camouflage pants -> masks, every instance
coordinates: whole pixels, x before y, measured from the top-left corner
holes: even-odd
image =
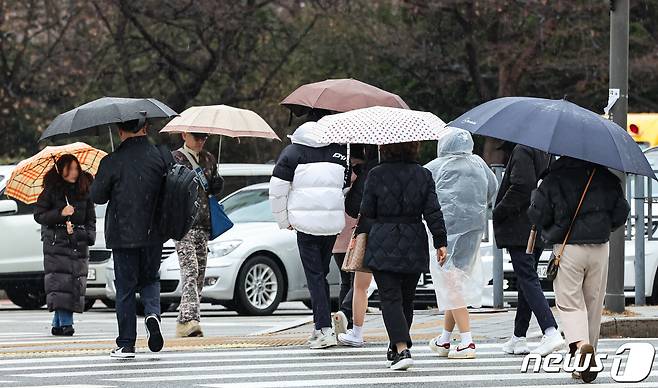
[[[200,321],[200,312],[201,292],[203,288],[207,261],[209,232],[203,229],[192,228],[182,240],[176,243],[176,248],[179,259],[181,279],[183,286],[178,318],[178,323],[186,323],[193,320]]]

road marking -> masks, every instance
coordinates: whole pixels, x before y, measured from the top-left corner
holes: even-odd
[[[339,379],[317,380],[278,381],[260,382],[223,383],[217,384],[199,384],[203,387],[214,388],[263,388],[275,386],[279,388],[306,387],[319,386],[338,386],[383,384],[387,385],[405,383],[433,383],[440,382],[440,376],[414,376],[394,377],[402,373],[394,371],[389,371],[391,376],[385,377],[372,377]],[[478,381],[517,381],[540,380],[546,379],[555,380],[564,380],[564,383],[573,381],[570,375],[565,373],[559,374],[543,374],[524,374],[514,375],[492,374],[451,376],[459,379],[459,383]],[[655,387],[657,383],[647,383],[646,387]],[[652,372],[650,376],[654,377],[658,376],[658,372]],[[510,387],[510,384],[502,384],[497,387]],[[422,371],[422,369],[410,369],[410,371]],[[633,387],[639,386],[632,383]],[[556,386],[564,387],[564,384]],[[596,388],[601,387],[597,383]],[[488,388],[496,387],[495,385]]]

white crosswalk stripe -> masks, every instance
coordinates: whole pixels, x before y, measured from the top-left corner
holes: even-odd
[[[279,388],[339,386],[386,387],[395,384],[399,386],[447,387],[510,388],[517,387],[552,388],[575,383],[569,373],[520,373],[523,356],[503,355],[498,344],[482,344],[478,346],[476,360],[453,360],[437,357],[424,344],[418,344],[411,350],[415,363],[413,368],[405,372],[392,371],[385,367],[385,345],[372,345],[362,348],[350,348],[338,347],[321,351],[296,347],[292,348],[242,349],[188,352],[171,352],[139,354],[136,360],[112,360],[105,356],[84,356],[0,359],[0,385],[22,387],[173,387],[258,388],[274,387]],[[599,352],[611,355],[604,363],[605,369],[597,380],[597,387],[622,387],[610,378],[609,370],[615,350],[622,344],[632,340],[615,340],[600,341]],[[654,368],[647,380],[632,385],[639,388],[658,386],[658,368]],[[641,342],[651,342],[654,346],[658,345],[658,339],[635,339]]]

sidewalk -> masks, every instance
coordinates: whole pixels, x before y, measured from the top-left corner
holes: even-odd
[[[299,320],[296,324],[277,328],[271,331],[241,337],[223,336],[200,338],[171,338],[173,333],[165,330],[166,342],[165,351],[185,351],[233,348],[291,346],[304,346],[313,326],[310,314],[307,319]],[[52,355],[91,354],[106,354],[114,345],[114,341],[87,339],[73,339],[41,339],[32,341],[28,339],[19,343],[0,343],[0,357],[40,357]],[[602,337],[658,337],[658,307],[653,306],[639,307],[628,306],[625,315],[604,315],[602,325]],[[504,310],[481,309],[471,311],[471,330],[474,340],[478,343],[502,343],[512,334],[515,313],[514,309]],[[418,346],[425,346],[430,339],[441,333],[444,315],[435,310],[415,311],[412,337]],[[383,343],[387,341],[386,333],[381,314],[377,311],[367,314],[365,326],[365,341],[371,343]],[[533,317],[527,336],[530,341],[537,342],[542,334]],[[143,339],[136,344],[144,352],[147,345]],[[559,319],[554,308],[553,310],[559,324]]]

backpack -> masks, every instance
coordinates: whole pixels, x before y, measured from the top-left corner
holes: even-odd
[[[199,180],[195,173],[185,166],[176,163],[168,149],[158,147],[161,155],[167,166],[158,198],[157,213],[160,215],[155,224],[158,227],[160,236],[166,240],[173,239],[179,241],[186,235],[191,228],[194,222],[200,206],[198,200]]]

